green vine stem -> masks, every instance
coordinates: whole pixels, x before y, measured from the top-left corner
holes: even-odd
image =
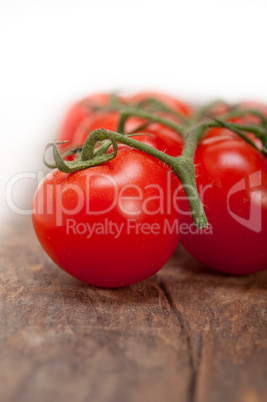
[[[66,161],[62,158],[66,155],[61,156],[56,146],[67,142],[56,142],[47,144],[47,145],[44,151],[43,158],[44,164],[48,167],[53,169],[56,168],[65,173],[72,173],[84,169],[102,164],[112,160],[116,157],[118,151],[118,147],[117,143],[112,136],[108,133],[105,135],[91,135],[95,132],[92,132],[87,138],[87,147],[84,151],[84,146],[81,148],[76,148],[78,151],[76,159],[73,161]],[[54,163],[47,162],[46,157],[46,152],[51,146],[53,150]],[[96,150],[95,149],[96,144],[100,141],[106,140],[107,138],[109,141]],[[112,143],[113,149],[113,153],[106,154],[107,149],[109,148]],[[71,155],[74,152],[69,151],[65,154]],[[83,157],[84,153],[86,154],[86,158]]]
[[[169,113],[177,117],[181,122],[186,124],[188,121],[188,117],[186,117],[180,113],[167,106],[166,105],[166,104],[153,97],[151,97],[141,101],[135,105],[135,107],[143,109],[146,105],[151,107],[153,113],[154,112],[160,111]]]
[[[207,114],[212,114],[213,109],[217,106],[220,105],[228,106],[224,101],[220,100],[215,100],[211,102],[198,109],[191,120],[191,124],[193,125],[205,118]]]
[[[213,119],[218,125],[218,127],[223,127],[228,129],[234,132],[238,135],[250,145],[258,151],[265,155],[266,157],[267,153],[267,138],[266,131],[264,128],[254,125],[244,125],[226,122],[225,121],[213,118]],[[252,133],[261,141],[262,145],[262,149],[259,149],[257,146],[243,131],[247,132]]]
[[[214,121],[211,123],[206,123],[206,128],[211,128],[222,127],[227,128],[233,131],[252,146],[261,152],[251,139],[243,133],[243,131],[252,133],[261,141],[263,146],[262,153],[266,155],[267,149],[267,137],[266,126],[261,127],[261,126],[251,124],[249,125],[245,125],[227,122],[225,120],[231,118],[232,114],[228,113],[220,117],[220,119],[210,117]],[[150,122],[156,122],[164,125],[174,130],[183,137],[185,137],[186,132],[192,128],[196,122],[195,116],[191,121],[184,125],[181,125],[168,119],[158,115],[138,109],[132,108],[126,108],[121,110],[121,117],[118,126],[118,133],[124,134],[124,127],[126,122],[129,117],[139,117]],[[201,109],[202,113],[197,113],[199,119],[202,119],[207,110],[209,110],[215,105],[223,102],[217,101]],[[235,112],[236,117],[238,112],[240,116],[255,112],[254,114],[261,118],[263,122],[264,117],[261,113],[254,110],[248,110],[244,111]],[[143,124],[142,129],[147,125]]]
[[[79,160],[71,161],[64,161],[57,149],[57,143],[48,144],[46,151],[51,145],[53,148],[53,153],[55,164],[48,164],[44,157],[44,161],[47,166],[52,168],[56,167],[63,172],[68,173],[94,166],[96,166],[112,159],[116,156],[117,148],[115,143],[119,142],[146,153],[158,159],[168,165],[173,171],[178,178],[182,185],[187,198],[194,224],[198,229],[202,229],[208,226],[207,219],[197,189],[195,179],[195,170],[193,162],[190,158],[183,155],[180,157],[172,157],[162,152],[143,143],[137,141],[125,135],[115,132],[103,129],[98,129],[89,134],[83,146]],[[99,155],[95,149],[97,142],[107,140],[112,142],[114,152],[111,154],[104,154]]]
[[[206,129],[209,128],[223,127],[228,129],[234,132],[253,147],[265,155],[267,151],[267,136],[265,127],[254,125],[244,125],[226,122],[221,118],[219,119],[211,117],[214,122],[208,123],[202,122],[197,125],[193,126],[196,128],[200,125],[204,124]],[[166,126],[174,130],[178,133],[185,138],[188,131],[192,131],[192,124],[196,121],[194,117],[187,125],[182,126],[168,119],[149,112],[133,108],[126,108],[121,110],[121,117],[118,126],[118,133],[124,134],[124,125],[128,118],[133,116],[142,118],[151,122],[157,122]],[[254,143],[243,131],[252,133],[261,140],[263,147],[261,151]],[[209,110],[217,104],[222,103],[222,101],[216,101],[201,109],[202,113],[197,113],[200,119],[202,118],[204,113]],[[248,114],[251,110],[244,112],[244,114]],[[260,112],[258,113],[264,118]]]
[[[121,103],[120,99],[117,95],[116,93],[110,93],[110,99],[108,104],[104,106],[96,106],[91,100],[86,98],[80,101],[80,102],[84,107],[90,109],[88,110],[100,111],[105,112],[119,110],[124,107],[125,107],[125,103]]]
[[[97,106],[93,104],[90,100],[85,99],[81,101],[84,106],[95,111],[100,111],[104,112],[111,111],[121,111],[121,109],[125,109],[129,107],[141,110],[145,107],[148,107],[148,111],[153,113],[158,112],[163,112],[171,114],[176,117],[185,125],[188,121],[190,119],[177,111],[169,107],[163,102],[154,97],[150,97],[137,103],[130,106],[125,105],[125,103],[122,103],[116,93],[110,93],[110,99],[109,104],[105,106]]]
[[[220,119],[224,120],[228,120],[233,118],[242,117],[243,117],[250,114],[260,118],[261,120],[262,125],[267,127],[267,120],[265,116],[260,112],[258,110],[252,109],[240,109],[236,108],[220,116]]]
[[[201,121],[193,126],[193,122],[196,122],[196,118],[191,119],[187,124],[181,125],[161,116],[136,108],[128,107],[121,109],[121,116],[118,127],[118,132],[102,129],[98,129],[88,134],[88,136],[83,146],[69,151],[61,156],[56,146],[67,142],[53,143],[48,144],[44,153],[44,163],[51,168],[57,168],[63,172],[69,173],[99,165],[115,158],[117,154],[118,148],[117,142],[119,142],[146,153],[158,159],[169,166],[177,177],[182,185],[187,198],[192,218],[197,229],[202,229],[208,226],[207,220],[202,203],[199,196],[196,183],[195,174],[194,157],[198,144],[210,128],[223,127],[232,131],[238,135],[258,151],[267,156],[267,137],[264,117],[259,113],[251,113],[253,110],[239,111],[235,111],[235,116],[249,114],[254,114],[261,118],[263,125],[245,125],[233,123],[223,120],[230,117],[230,112],[219,119],[210,116],[211,122],[203,121],[204,114],[208,111],[221,100],[202,109],[197,115]],[[184,137],[184,148],[180,157],[173,157],[143,143],[130,138],[129,134],[124,134],[124,126],[127,119],[132,116],[141,118],[147,120],[147,125],[150,122],[156,122],[164,125],[174,130]],[[246,133],[247,132],[252,133],[262,141],[262,149],[259,149]],[[53,148],[54,163],[50,163],[46,161],[46,152],[49,147]],[[76,159],[73,161],[65,161],[63,157],[76,153]],[[113,152],[106,154],[111,144],[113,147]]]
[[[185,133],[186,127],[185,125],[183,126],[173,121],[153,113],[142,110],[141,109],[133,108],[127,107],[129,108],[122,109],[120,113],[121,115],[120,120],[118,126],[118,133],[124,134],[124,128],[126,120],[130,117],[137,117],[148,120],[151,122],[156,122],[164,125],[176,131],[182,136]]]

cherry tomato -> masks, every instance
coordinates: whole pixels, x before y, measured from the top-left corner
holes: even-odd
[[[199,231],[194,230],[191,217],[185,214],[188,210],[185,201],[181,202],[183,210],[183,223],[181,227],[181,241],[188,251],[199,261],[209,267],[222,272],[233,274],[247,274],[259,271],[267,268],[267,159],[245,142],[234,138],[230,139],[217,137],[210,141],[203,140],[197,150],[195,158],[196,180],[210,227]]]
[[[33,199],[33,224],[38,238],[45,251],[58,266],[76,278],[92,285],[103,287],[119,287],[129,285],[142,280],[154,274],[168,261],[175,249],[179,240],[178,225],[179,214],[175,204],[171,199],[179,182],[168,167],[154,158],[139,151],[125,147],[120,149],[115,159],[102,165],[68,174],[55,170],[42,181]]]

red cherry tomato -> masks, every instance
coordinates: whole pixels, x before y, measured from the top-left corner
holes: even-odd
[[[202,199],[210,227],[199,232],[194,230],[191,217],[184,214],[187,209],[183,200],[183,224],[181,228],[181,241],[188,251],[198,260],[209,267],[222,272],[233,274],[247,274],[259,271],[267,268],[267,159],[245,142],[234,139],[224,139],[219,137],[211,142],[203,140],[196,153],[195,160],[197,185]]]
[[[102,165],[68,174],[55,170],[43,180],[36,192],[33,203],[33,225],[41,245],[54,262],[64,270],[76,278],[93,285],[103,287],[119,287],[129,285],[147,278],[155,273],[169,260],[177,245],[179,238],[177,227],[179,216],[175,203],[171,201],[171,196],[178,185],[178,181],[169,168],[156,159],[141,152],[126,147],[120,149],[115,159]]]

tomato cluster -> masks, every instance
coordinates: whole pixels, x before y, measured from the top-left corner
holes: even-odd
[[[60,146],[62,150],[67,149],[70,145],[74,146],[83,144],[89,132],[102,127],[113,131],[117,130],[120,115],[117,110],[112,110],[112,105],[108,107],[111,101],[111,95],[105,94],[97,94],[86,98],[72,106],[68,112],[63,123],[58,137],[58,141],[69,141],[69,144]],[[151,123],[145,129],[144,135],[137,136],[135,139],[145,143],[159,150],[163,150],[170,155],[175,156],[180,154],[183,146],[183,139],[176,132],[161,124],[155,123]],[[157,93],[140,93],[127,99],[118,96],[117,101],[120,105],[137,105],[143,101],[151,99],[156,99],[167,107],[172,108],[173,111],[185,116],[190,116],[193,111],[192,107],[169,96]],[[133,117],[127,121],[125,129],[126,133],[135,133],[140,131],[139,128],[146,122],[142,119]],[[165,112],[164,115],[171,119],[176,120],[176,116]]]
[[[33,225],[40,243],[54,262],[76,278],[93,285],[103,287],[117,287],[129,285],[147,278],[157,272],[171,257],[180,239],[186,249],[203,264],[218,271],[233,274],[248,274],[267,268],[267,158],[262,152],[262,142],[252,133],[246,134],[252,145],[224,125],[208,129],[197,147],[194,158],[196,184],[210,227],[196,230],[184,191],[171,164],[167,165],[155,157],[125,144],[119,144],[116,157],[102,164],[70,173],[54,169],[43,181],[36,192],[33,202]],[[145,110],[190,129],[190,123],[195,124],[194,117],[197,113],[192,106],[164,94],[152,93],[140,93],[131,97],[117,97],[107,94],[93,95],[75,104],[69,111],[61,128],[58,140],[69,142],[60,145],[62,153],[69,148],[82,146],[90,133],[101,128],[111,132],[117,132],[123,107],[132,107]],[[126,120],[123,134],[172,157],[180,157],[184,148],[184,133],[179,133],[170,125],[133,115]],[[254,114],[239,113],[236,117],[230,116],[225,121],[243,125],[261,126],[261,118]],[[226,115],[232,110],[222,103],[209,110],[217,120]],[[238,110],[255,109],[267,117],[267,106],[243,102]],[[74,157],[65,159],[81,160],[81,152]]]

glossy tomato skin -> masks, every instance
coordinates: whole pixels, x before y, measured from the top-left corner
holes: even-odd
[[[150,156],[145,155],[141,152],[126,147],[119,150],[117,157],[112,161],[99,166],[69,174],[55,170],[40,184],[33,201],[33,225],[38,238],[44,249],[53,261],[64,270],[76,278],[89,284],[101,287],[118,287],[130,285],[153,275],[167,262],[176,248],[179,238],[179,233],[173,225],[178,224],[179,214],[173,202],[169,204],[171,195],[178,185],[178,181],[167,166]],[[92,232],[90,236],[89,225]]]
[[[234,139],[225,139],[217,137],[212,142],[203,140],[196,153],[195,160],[197,185],[204,204],[204,208],[210,225],[210,229],[197,232],[193,229],[191,217],[183,213],[188,210],[188,206],[184,203],[182,217],[185,226],[181,230],[181,240],[186,249],[199,261],[209,267],[221,272],[238,275],[253,273],[267,268],[267,161],[265,157],[244,142]]]

